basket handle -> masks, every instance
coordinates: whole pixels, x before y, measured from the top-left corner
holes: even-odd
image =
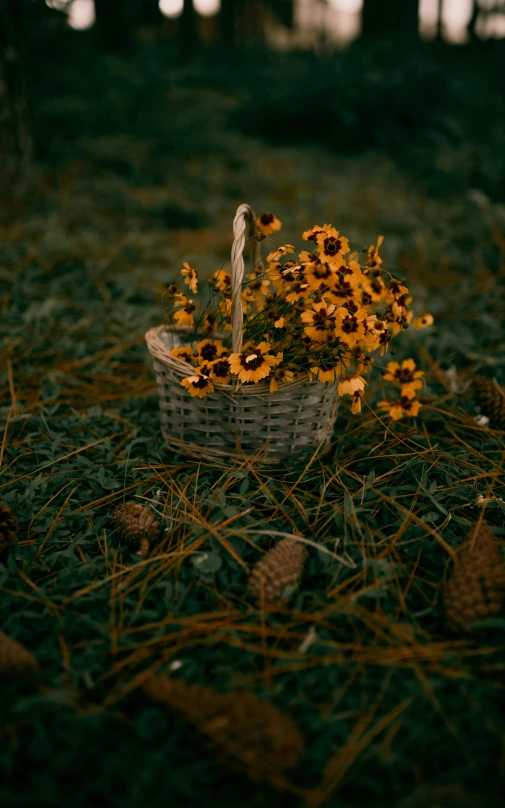
[[[244,274],[244,262],[243,253],[246,240],[254,234],[255,213],[249,205],[241,204],[238,208],[233,223],[234,239],[231,252],[232,315],[232,352],[240,352],[242,347],[243,329],[242,283]],[[261,249],[260,242],[256,241],[253,247],[254,269],[261,259]]]

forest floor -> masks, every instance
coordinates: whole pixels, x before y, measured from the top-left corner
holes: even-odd
[[[389,159],[372,152],[344,159],[316,147],[270,146],[224,125],[218,115],[235,103],[229,94],[195,89],[180,106],[202,126],[213,115],[207,147],[184,156],[158,153],[150,140],[115,134],[87,139],[74,160],[38,169],[0,193],[2,410],[0,498],[18,518],[19,541],[0,567],[1,628],[35,653],[42,669],[34,682],[11,681],[2,687],[1,799],[6,806],[152,805],[205,806],[211,797],[221,806],[244,805],[371,806],[464,805],[494,806],[503,784],[505,713],[503,709],[504,621],[494,620],[478,635],[451,635],[444,626],[441,591],[452,560],[471,524],[483,514],[478,497],[491,497],[484,516],[501,542],[504,537],[503,433],[475,421],[478,410],[464,391],[473,372],[501,376],[505,341],[500,313],[504,279],[505,208],[478,191],[432,198]],[[258,212],[273,210],[283,222],[282,240],[300,242],[302,230],[328,221],[366,246],[383,233],[386,265],[409,284],[417,310],[433,312],[436,326],[398,340],[400,357],[412,355],[427,374],[420,418],[391,425],[375,414],[374,403],[383,396],[380,376],[371,384],[371,408],[353,418],[343,404],[329,454],[269,471],[252,463],[193,462],[165,450],[160,436],[155,383],[144,341],[145,329],[162,321],[161,293],[187,259],[205,277],[221,266],[229,253],[234,209],[245,200]],[[250,783],[170,713],[147,702],[138,685],[155,669],[222,691],[252,691],[292,716],[306,740],[302,763],[293,773]],[[271,531],[295,533],[313,541],[300,590],[288,605],[262,610],[247,598],[247,571],[272,544]],[[167,530],[157,551],[145,560],[119,543],[111,522],[112,510],[125,499],[161,501]]]

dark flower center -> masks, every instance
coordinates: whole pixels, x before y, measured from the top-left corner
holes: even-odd
[[[199,376],[197,382],[193,382],[193,386],[199,389],[204,389],[209,383],[208,379],[203,376]]]
[[[265,361],[263,357],[260,352],[256,350],[251,354],[241,354],[240,361],[243,367],[248,370],[255,370],[259,368]],[[254,358],[248,358],[252,356]]]
[[[215,317],[212,315],[206,315],[204,323],[204,333],[208,334],[212,334],[213,328],[215,321]]]
[[[336,239],[335,237],[329,237],[324,240],[324,252],[328,255],[336,255],[340,252],[341,248],[341,243],[340,239]]]
[[[213,371],[216,376],[221,377],[225,377],[229,375],[229,364],[227,360],[222,360],[215,363],[213,367]]]
[[[412,371],[406,368],[403,368],[396,370],[395,375],[402,383],[413,381],[414,379]]]
[[[331,277],[333,273],[331,269],[327,263],[318,263],[313,271],[315,277],[320,279],[325,278]]]
[[[321,309],[314,314],[313,323],[317,330],[322,330],[329,329],[333,327],[335,322],[335,317],[330,315],[329,317],[325,309]]]
[[[270,224],[274,221],[274,215],[270,213],[265,213],[261,215],[260,220],[262,224],[266,226]]]
[[[209,343],[201,348],[200,354],[204,360],[210,362],[214,360],[217,355],[217,346],[211,343]]]
[[[322,358],[318,360],[318,365],[321,370],[325,371],[329,371],[334,369],[338,363],[335,359],[330,357],[325,357],[327,358]]]
[[[345,316],[347,317],[343,320],[342,327],[343,332],[349,334],[358,331],[358,322],[355,316]]]
[[[354,291],[352,285],[347,281],[340,281],[338,285],[333,290],[335,295],[341,297],[353,297]]]

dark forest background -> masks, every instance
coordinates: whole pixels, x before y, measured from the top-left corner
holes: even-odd
[[[293,144],[317,143],[341,155],[380,149],[423,182],[429,191],[441,195],[476,186],[497,200],[505,197],[505,39],[480,39],[476,33],[480,17],[500,9],[500,3],[475,4],[465,45],[447,44],[440,34],[428,43],[418,36],[418,0],[364,0],[361,36],[343,51],[331,46],[322,30],[320,48],[279,52],[269,47],[268,30],[277,25],[289,30],[296,23],[293,0],[222,0],[220,12],[210,19],[197,15],[191,0],[186,0],[179,19],[164,18],[156,0],[95,0],[96,22],[88,31],[74,31],[67,25],[64,0],[51,9],[41,0],[1,0],[1,26],[2,162],[4,171],[14,172],[31,161],[56,162],[85,157],[89,139],[114,134],[149,141],[152,152],[182,156],[212,148],[212,110],[203,117],[163,98],[166,88],[204,89],[228,94],[235,99],[222,122],[225,126],[271,142]],[[131,171],[132,158],[118,149],[106,168]],[[163,160],[143,161],[143,181],[151,181],[153,173],[163,175]]]

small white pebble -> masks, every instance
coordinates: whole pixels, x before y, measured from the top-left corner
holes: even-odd
[[[474,417],[475,422],[479,425],[485,427],[489,426],[489,418],[483,414],[479,414]]]
[[[173,672],[178,670],[183,666],[183,662],[182,660],[174,659],[169,665],[169,671]]]

